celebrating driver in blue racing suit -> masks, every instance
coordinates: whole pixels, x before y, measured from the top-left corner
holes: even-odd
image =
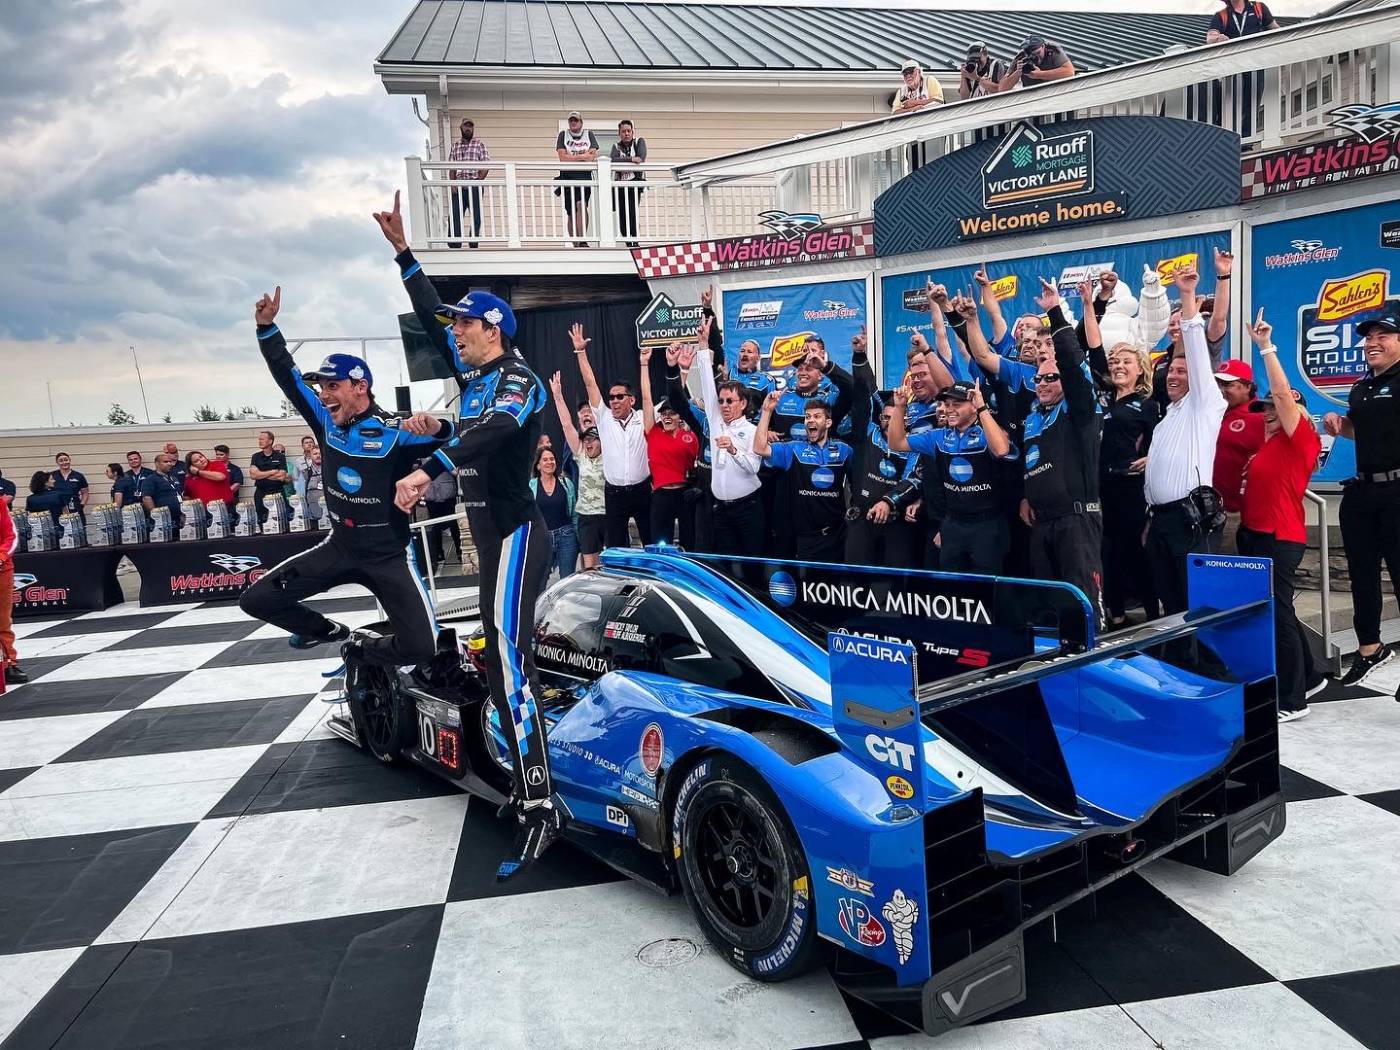
[[[432,433],[411,433],[373,401],[371,372],[366,362],[352,355],[331,354],[315,372],[299,373],[275,320],[280,307],[280,286],[272,296],[264,295],[254,307],[259,347],[275,381],[312,430],[322,450],[326,510],[333,523],[325,541],[279,564],[242,594],[239,605],[249,615],[289,630],[293,648],[307,648],[324,643],[350,641],[351,631],[304,604],[305,599],[342,583],[362,583],[376,596],[392,628],[392,634],[356,638],[348,654],[385,667],[418,664],[434,656],[436,625],[429,596],[415,565],[409,534],[409,516],[395,507],[395,483],[453,432],[449,423],[432,420]],[[352,701],[357,700],[354,681],[346,683]],[[318,383],[319,394],[307,384]]]
[[[392,211],[374,215],[387,239],[394,246],[404,282],[423,330],[452,369],[460,389],[460,418],[456,436],[415,471],[398,482],[398,506],[411,509],[432,479],[449,470],[461,469],[464,504],[479,563],[481,617],[488,647],[487,678],[503,730],[511,744],[518,829],[515,855],[498,867],[497,880],[507,880],[542,855],[561,832],[563,813],[554,806],[544,723],[535,700],[540,692],[533,656],[534,609],[540,582],[545,578],[552,555],[551,537],[529,489],[530,470],[541,428],[541,413],[549,398],[542,383],[509,344],[517,329],[514,315],[507,302],[486,292],[472,292],[453,305],[444,305],[407,247],[397,193]],[[435,422],[416,417],[405,425],[425,434]]]

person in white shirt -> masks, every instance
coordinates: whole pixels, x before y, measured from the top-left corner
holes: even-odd
[[[1218,493],[1211,486],[1218,433],[1228,405],[1214,378],[1204,324],[1195,292],[1200,277],[1193,268],[1175,277],[1182,303],[1181,327],[1185,353],[1171,361],[1165,380],[1169,406],[1154,431],[1145,471],[1144,492],[1150,517],[1144,545],[1164,612],[1169,614],[1186,610],[1186,559],[1189,554],[1218,551],[1226,515]]]
[[[752,449],[757,427],[743,415],[748,403],[748,389],[735,379],[716,385],[712,352],[707,345],[711,321],[708,317],[701,325],[698,350],[667,348],[668,385],[679,383],[679,366],[690,367],[692,359],[699,372],[711,459],[712,549],[745,557],[759,557],[763,553],[764,519],[759,470],[762,460]]]
[[[605,482],[606,544],[611,547],[626,547],[630,544],[628,522],[634,521],[643,544],[651,542],[650,512],[651,496],[650,471],[645,430],[641,413],[637,411],[635,391],[629,382],[610,383],[605,412],[604,400],[587,355],[590,339],[585,338],[582,324],[574,323],[569,332],[589,403],[593,408],[602,448],[602,463]]]

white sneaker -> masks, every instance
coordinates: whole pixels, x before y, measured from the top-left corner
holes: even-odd
[[[1297,709],[1279,709],[1277,718],[1280,724],[1297,720],[1307,717],[1310,713],[1310,708],[1307,706]]]

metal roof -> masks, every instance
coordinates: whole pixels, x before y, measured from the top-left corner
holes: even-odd
[[[1160,55],[1171,45],[1200,45],[1206,30],[1207,16],[1137,13],[1112,4],[1102,12],[911,10],[706,5],[693,3],[609,2],[592,0],[420,0],[378,58],[390,65],[590,68],[594,69],[872,72],[897,69],[911,57],[929,69],[952,70],[961,64],[969,41],[984,40],[996,57],[1011,58],[1027,34],[1035,31],[1064,46],[1078,69],[1099,69]]]

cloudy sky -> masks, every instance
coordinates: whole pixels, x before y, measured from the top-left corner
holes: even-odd
[[[113,399],[142,415],[129,346],[138,348],[152,418],[190,419],[197,404],[253,404],[272,412],[279,401],[251,341],[251,306],[263,289],[283,284],[283,327],[294,335],[390,335],[403,303],[385,244],[369,217],[403,180],[402,157],[421,152],[424,134],[404,96],[387,97],[371,72],[372,60],[410,9],[412,0],[224,0],[0,0],[0,230],[7,262],[0,270],[0,428],[49,425],[48,383],[58,424],[100,422]],[[1041,7],[1015,0],[972,0],[951,4],[906,0],[917,7]],[[1305,14],[1328,5],[1322,0],[1279,0],[1271,5],[1280,14]],[[1138,8],[1215,10],[1216,0],[1174,0]],[[395,379],[396,357],[385,351],[370,358],[384,380]],[[1055,8],[1101,9],[1103,0],[1057,0]],[[869,0],[828,0],[834,6],[870,6]]]

